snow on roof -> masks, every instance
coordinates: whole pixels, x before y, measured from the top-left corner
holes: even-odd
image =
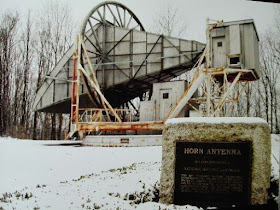
[[[250,124],[252,123],[257,124],[255,123],[262,124],[267,124],[267,123],[264,119],[255,117],[190,117],[186,118],[173,118],[166,121],[165,124],[169,124],[188,123],[202,123],[217,124],[221,124],[228,123],[226,124],[239,123],[243,123]]]

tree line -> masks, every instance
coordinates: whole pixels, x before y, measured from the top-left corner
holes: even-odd
[[[44,5],[44,9],[38,14],[34,14],[29,11],[27,14],[20,14],[16,11],[6,11],[0,18],[0,135],[7,135],[19,138],[46,139],[63,139],[63,126],[64,118],[62,114],[42,113],[33,112],[33,104],[36,94],[43,82],[44,76],[50,73],[56,64],[73,43],[74,27],[70,9],[65,5],[52,1],[49,5]]]
[[[280,74],[280,36],[279,38],[280,30],[280,7],[275,7],[275,16],[274,21],[269,26],[266,31],[260,33],[260,40],[259,44],[260,54],[260,78],[255,82],[250,82],[245,92],[241,97],[233,114],[235,116],[261,117],[267,121],[270,127],[272,133],[280,133]]]
[[[7,135],[18,138],[37,139],[63,139],[64,135],[64,131],[67,127],[66,120],[69,116],[63,116],[62,114],[46,113],[38,113],[33,111],[33,104],[36,94],[43,82],[44,76],[50,73],[60,59],[73,43],[77,28],[71,16],[71,11],[68,6],[52,1],[49,5],[44,5],[44,9],[38,14],[34,14],[30,12],[24,14],[20,14],[16,11],[6,11],[0,18],[0,136]],[[280,68],[280,10],[277,9],[275,21],[267,31],[261,34],[260,47],[260,64],[261,72],[260,79],[256,82],[251,82],[246,89],[245,93],[241,97],[233,113],[233,116],[261,117],[268,122],[273,133],[280,133],[280,97],[279,93],[280,85],[280,78],[279,74]],[[165,28],[167,24],[174,27],[173,21],[177,19],[171,14],[168,24],[161,23]],[[172,29],[167,28],[160,31],[164,34],[166,29],[167,35],[172,35]]]

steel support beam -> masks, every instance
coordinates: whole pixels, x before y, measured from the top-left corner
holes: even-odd
[[[163,130],[164,124],[162,121],[157,121],[159,122],[125,122],[121,123],[117,122],[101,122],[83,123],[79,123],[78,130],[81,131],[111,131],[138,130]]]

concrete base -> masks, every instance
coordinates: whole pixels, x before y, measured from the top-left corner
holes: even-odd
[[[153,146],[161,146],[162,144],[162,135],[101,135],[99,136],[86,136],[82,144],[84,146],[109,147],[132,147]]]
[[[225,142],[252,142],[252,156],[251,179],[251,194],[249,198],[250,204],[254,205],[259,204],[266,204],[268,197],[267,191],[270,184],[271,162],[270,164],[271,144],[271,138],[269,126],[265,121],[259,118],[178,118],[176,119],[167,120],[163,133],[162,156],[162,170],[160,184],[160,202],[166,204],[170,204],[174,203],[175,171],[176,151],[175,149],[177,141],[194,142],[200,142],[207,141],[220,143]]]

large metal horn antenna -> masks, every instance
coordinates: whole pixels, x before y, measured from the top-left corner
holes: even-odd
[[[99,4],[92,9],[85,18],[82,24],[80,29],[80,33],[81,37],[86,45],[87,52],[89,56],[91,64],[95,65],[96,75],[100,84],[102,90],[106,89],[105,78],[105,70],[104,63],[108,63],[113,62],[112,57],[108,56],[111,50],[115,48],[119,44],[114,42],[110,43],[110,46],[106,46],[106,39],[111,39],[107,37],[112,35],[112,33],[108,33],[108,28],[117,28],[132,29],[141,31],[145,31],[143,26],[139,20],[133,12],[128,8],[122,4],[114,1],[106,1]],[[82,48],[81,57],[81,65],[87,69],[88,62],[85,58],[83,49]]]
[[[133,28],[141,31],[145,31],[144,27],[143,26],[135,14],[128,8],[124,5],[120,3],[113,1],[106,1],[104,2],[99,4],[92,9],[85,18],[81,26],[80,33],[80,34],[84,36],[87,31],[91,29],[91,30],[95,29],[93,28],[96,24],[105,25],[110,25],[114,27],[119,27],[123,28],[132,29]]]

